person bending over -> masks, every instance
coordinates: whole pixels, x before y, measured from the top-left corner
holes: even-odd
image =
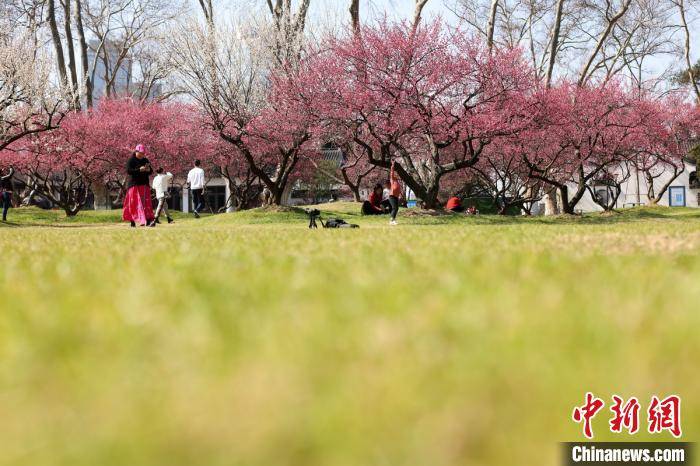
[[[456,196],[451,196],[453,197],[449,198],[446,204],[445,209],[446,210],[459,213],[464,212],[465,209],[461,202],[460,198]]]

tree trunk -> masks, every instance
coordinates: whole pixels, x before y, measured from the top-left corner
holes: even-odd
[[[608,21],[607,27],[599,37],[596,46],[587,60],[579,78],[578,85],[581,86],[588,80],[588,73],[592,65],[595,58],[600,51],[615,25],[619,20],[627,11],[631,3],[631,0],[626,0],[619,11],[611,18]]]
[[[654,179],[651,173],[645,172],[645,174],[648,186],[648,201],[650,205],[656,205],[660,202],[670,186],[674,181],[678,178],[685,168],[679,169],[674,167],[673,171],[673,175],[663,184],[657,192],[656,192],[654,184]]]
[[[487,44],[489,51],[493,48],[494,37],[496,17],[498,5],[498,0],[492,0],[490,12],[489,19],[487,27]]]
[[[92,186],[92,191],[94,199],[94,210],[111,210],[112,208],[111,203],[109,197],[109,191],[108,187],[104,184],[99,182],[95,182]]]
[[[70,85],[72,108],[76,109],[80,109],[80,101],[79,88],[72,32],[71,23],[71,13],[70,9],[72,0],[63,0],[64,20],[64,31],[66,39],[66,48],[68,59],[68,68],[70,80]]]
[[[80,209],[78,208],[74,208],[69,206],[65,206],[64,208],[64,212],[65,212],[67,217],[73,217],[78,215]]]
[[[351,18],[351,23],[353,31],[357,35],[360,31],[360,0],[351,0],[351,2],[349,10]]]
[[[696,102],[700,104],[700,89],[693,73],[692,69],[692,65],[690,57],[690,46],[691,42],[690,31],[686,19],[685,13],[684,0],[678,0],[679,14],[685,34],[684,55],[687,69],[688,77],[696,97]]]
[[[439,209],[443,206],[438,197],[439,193],[439,183],[435,182],[421,195],[415,194],[422,202],[422,207],[425,209]]]
[[[556,62],[556,57],[558,49],[558,44],[562,19],[564,0],[557,0],[555,20],[552,31],[552,35],[548,66],[546,78],[546,87],[550,88],[553,74],[553,70]]]
[[[574,208],[575,204],[574,204],[569,201],[568,188],[565,184],[564,186],[560,187],[559,191],[561,203],[561,213],[573,215],[574,213]]]
[[[67,74],[61,39],[58,30],[55,13],[55,0],[48,0],[48,6],[47,15],[56,56],[57,64],[62,87],[66,89],[68,83]]]
[[[551,187],[545,194],[543,198],[545,205],[545,216],[558,215],[559,211],[557,200],[557,191],[556,187]]]
[[[413,22],[413,30],[415,31],[417,28],[421,20],[422,12],[428,0],[416,0],[414,15]]]
[[[79,43],[81,59],[81,71],[87,108],[92,108],[93,104],[93,88],[92,81],[90,77],[88,59],[88,48],[85,36],[82,18],[82,5],[81,0],[75,0],[75,4],[73,12]]]

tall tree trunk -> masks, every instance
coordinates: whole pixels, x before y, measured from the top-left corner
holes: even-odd
[[[574,214],[573,207],[572,203],[569,202],[568,186],[564,185],[559,188],[560,199],[561,203],[561,212],[565,214]]]
[[[89,71],[88,56],[88,48],[85,36],[82,18],[82,4],[81,0],[75,0],[75,4],[73,12],[80,49],[81,61],[81,71],[86,102],[87,108],[92,108],[93,104],[93,86]]]
[[[558,50],[560,31],[563,13],[564,0],[557,0],[555,19],[552,29],[552,34],[550,46],[549,58],[546,76],[546,87],[550,89],[553,76],[553,72],[556,61],[556,57]],[[546,192],[543,198],[545,205],[545,216],[557,215],[560,212],[557,200],[557,187],[550,187]]]
[[[64,15],[64,31],[66,39],[66,50],[68,59],[68,63],[67,67],[69,72],[72,106],[75,110],[80,108],[80,97],[78,80],[75,56],[71,23],[71,0],[62,0]]]
[[[62,87],[66,90],[68,83],[66,68],[62,44],[57,25],[55,13],[55,0],[48,0],[48,6],[47,15],[53,43],[56,55],[57,65]]]
[[[681,21],[685,36],[684,53],[688,76],[692,87],[696,97],[696,102],[700,105],[700,89],[692,70],[692,65],[690,57],[690,46],[691,42],[690,31],[686,20],[684,0],[678,0],[679,14]]]
[[[422,14],[422,12],[428,0],[416,0],[413,22],[413,30],[415,31],[417,28],[421,20]]]
[[[558,49],[560,30],[562,20],[564,0],[557,0],[555,20],[552,31],[552,36],[549,57],[546,79],[546,87],[550,88],[553,75],[553,71],[556,61],[556,57]]]
[[[492,0],[487,28],[487,43],[489,51],[491,51],[493,47],[496,17],[498,5],[498,0]]]
[[[360,0],[351,0],[351,3],[349,9],[350,14],[351,18],[351,22],[352,28],[355,34],[358,34],[360,31]]]
[[[545,216],[557,215],[559,212],[557,200],[557,187],[550,187],[542,198],[545,204]]]

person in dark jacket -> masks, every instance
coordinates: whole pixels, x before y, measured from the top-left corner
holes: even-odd
[[[13,185],[12,178],[14,174],[14,169],[10,167],[7,174],[0,176],[0,202],[2,205],[2,221],[5,222],[7,221],[7,214],[8,210],[11,206],[13,190]]]
[[[362,215],[379,215],[388,213],[382,206],[382,197],[383,189],[381,184],[376,184],[372,192],[367,200],[363,202],[362,209]]]
[[[149,178],[153,171],[149,161],[145,154],[145,148],[143,144],[138,144],[132,155],[127,162],[127,173],[128,177],[127,192],[124,202],[123,215],[123,221],[130,221],[132,228],[138,224],[142,226],[150,225],[155,228],[154,215],[152,205]]]

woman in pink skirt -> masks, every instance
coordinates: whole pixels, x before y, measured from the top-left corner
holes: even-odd
[[[143,145],[139,143],[134,150],[134,152],[127,162],[127,172],[128,176],[127,193],[124,201],[123,216],[123,221],[130,221],[132,228],[138,224],[142,226],[148,225],[155,226],[153,222],[154,216],[152,205],[150,189],[149,178],[153,171],[149,161],[145,156],[145,149]]]

